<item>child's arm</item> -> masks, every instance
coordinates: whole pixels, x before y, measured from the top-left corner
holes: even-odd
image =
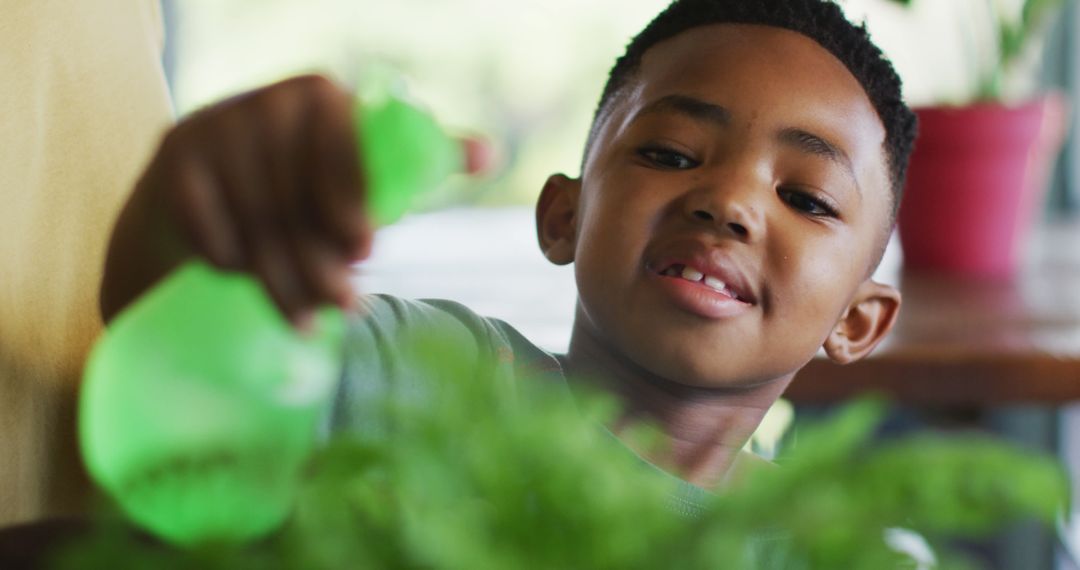
[[[121,213],[109,244],[100,299],[103,318],[107,321],[178,264],[194,254],[219,267],[250,272],[264,284],[274,302],[293,323],[301,323],[317,305],[329,303],[347,307],[352,298],[348,281],[350,265],[368,255],[373,231],[364,210],[363,185],[352,122],[351,96],[321,77],[300,77],[232,98],[189,117],[167,135]]]

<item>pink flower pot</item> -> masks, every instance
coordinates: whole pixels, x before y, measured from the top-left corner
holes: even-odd
[[[1012,276],[1018,268],[1031,226],[1043,203],[1048,172],[1060,146],[1065,127],[1066,106],[1064,98],[1057,94],[1050,94],[1015,107],[988,103],[962,107],[932,107],[915,109],[919,119],[919,134],[911,160],[898,221],[899,234],[906,268],[992,278]]]

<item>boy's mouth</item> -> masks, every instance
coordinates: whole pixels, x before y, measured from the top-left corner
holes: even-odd
[[[668,277],[674,277],[693,282],[699,283],[713,290],[744,303],[750,303],[750,301],[742,296],[721,279],[712,275],[708,275],[691,266],[680,263],[674,263],[658,274]]]

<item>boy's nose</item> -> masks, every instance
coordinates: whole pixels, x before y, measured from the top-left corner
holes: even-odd
[[[745,242],[754,242],[762,237],[764,230],[764,218],[762,205],[757,203],[751,192],[730,189],[703,188],[691,192],[685,199],[684,211],[695,223],[708,223],[732,237]]]

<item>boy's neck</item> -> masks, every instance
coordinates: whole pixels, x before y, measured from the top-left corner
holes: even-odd
[[[573,389],[587,388],[598,389],[617,398],[624,408],[609,428],[618,437],[631,426],[645,422],[656,425],[667,438],[662,452],[634,449],[651,462],[689,482],[708,489],[723,487],[735,461],[771,406],[781,395],[795,374],[753,387],[736,389],[711,389],[691,387],[649,373],[632,362],[612,354],[586,333],[575,331],[567,354],[562,359]]]

